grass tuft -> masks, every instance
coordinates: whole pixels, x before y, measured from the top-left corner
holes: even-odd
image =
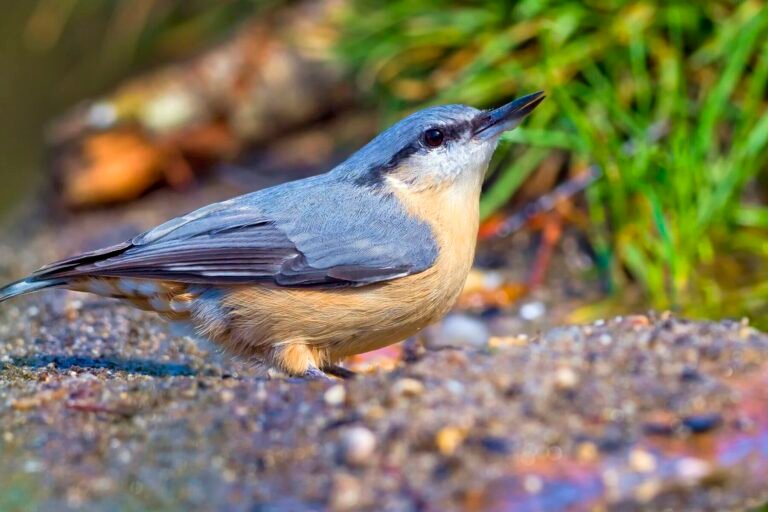
[[[648,305],[716,316],[758,314],[766,310],[766,287],[752,284],[763,278],[768,224],[763,173],[768,155],[768,38],[768,10],[762,1],[667,2],[626,0],[486,2],[407,0],[352,0],[339,51],[361,82],[386,104],[391,117],[434,103],[459,102],[481,107],[495,106],[520,95],[544,88],[549,97],[523,127],[505,136],[481,206],[484,216],[503,206],[553,149],[568,151],[572,171],[594,162],[601,168],[603,176],[587,193],[591,224],[589,235],[616,293],[639,286]]]

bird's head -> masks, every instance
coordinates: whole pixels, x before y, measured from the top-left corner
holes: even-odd
[[[545,98],[542,91],[517,99],[496,109],[482,111],[465,105],[448,105],[432,107],[416,112],[398,122],[380,134],[340,166],[339,171],[354,178],[359,184],[372,186],[394,182],[416,190],[421,190],[460,183],[477,185],[478,190],[501,134],[516,127]]]

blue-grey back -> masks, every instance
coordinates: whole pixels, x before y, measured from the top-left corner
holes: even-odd
[[[334,172],[270,188],[211,205],[168,222],[135,238],[124,246],[105,251],[103,259],[91,252],[85,260],[72,259],[46,269],[40,277],[92,275],[157,278],[187,282],[250,282],[267,281],[286,286],[356,286],[378,282],[423,271],[434,263],[438,249],[430,227],[427,223],[410,215],[391,194],[362,187]]]

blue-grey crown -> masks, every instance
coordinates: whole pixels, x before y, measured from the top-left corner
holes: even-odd
[[[454,135],[470,129],[472,121],[481,112],[477,109],[464,105],[454,104],[431,107],[416,112],[399,121],[381,133],[336,168],[333,172],[342,174],[363,184],[374,184],[379,182],[383,172],[396,166],[401,161],[416,152],[425,149],[421,144],[422,135],[427,129],[439,127]]]

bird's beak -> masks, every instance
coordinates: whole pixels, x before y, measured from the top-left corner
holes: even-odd
[[[504,132],[512,129],[519,125],[523,118],[531,112],[544,100],[545,96],[543,90],[535,93],[524,96],[498,108],[480,113],[473,121],[474,137],[485,140],[490,139]]]

